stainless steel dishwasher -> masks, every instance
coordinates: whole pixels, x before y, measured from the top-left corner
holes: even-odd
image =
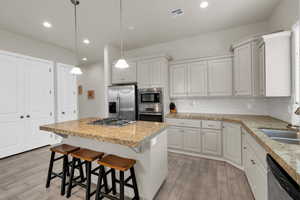
[[[287,174],[285,170],[281,168],[277,162],[269,155],[267,155],[268,171],[268,199],[271,200],[300,200],[300,186]]]

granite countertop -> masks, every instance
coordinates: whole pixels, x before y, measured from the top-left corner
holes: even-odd
[[[166,118],[188,119],[209,120],[218,120],[228,122],[240,123],[244,129],[250,133],[256,140],[286,171],[300,186],[300,145],[296,145],[290,144],[280,143],[271,139],[258,129],[260,128],[264,128],[281,129],[286,130],[288,123],[268,116],[244,115],[213,114],[199,114],[181,113],[176,114],[168,114]]]
[[[166,123],[138,121],[135,123],[124,126],[119,127],[115,126],[91,125],[89,123],[96,120],[99,120],[99,118],[86,118],[84,119],[64,122],[41,126],[40,130],[57,133],[68,136],[77,136],[85,138],[94,139],[99,141],[122,145],[130,147],[136,147],[140,146],[144,142],[160,133],[168,127]]]

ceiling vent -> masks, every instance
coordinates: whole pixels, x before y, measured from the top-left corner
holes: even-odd
[[[174,17],[176,17],[184,15],[184,13],[183,9],[172,9],[171,11],[170,9],[170,14]]]

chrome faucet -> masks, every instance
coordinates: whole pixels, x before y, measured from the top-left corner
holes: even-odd
[[[297,130],[299,133],[300,131],[300,126],[291,124],[289,124],[288,123],[287,128]],[[297,115],[300,115],[300,107],[298,107],[295,111],[294,113]]]

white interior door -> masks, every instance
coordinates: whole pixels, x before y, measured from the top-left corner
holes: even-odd
[[[26,75],[25,78],[26,87],[25,102],[26,133],[26,149],[30,149],[46,145],[51,143],[51,140],[49,134],[39,130],[39,126],[45,124],[54,123],[54,96],[53,92],[54,88],[53,81],[53,63],[45,61],[24,59],[23,66]]]
[[[23,151],[24,135],[24,124],[25,126],[24,111],[24,72],[22,66],[20,65],[20,61],[17,57],[4,54],[0,53],[0,68],[2,69],[2,73],[0,73],[0,86],[1,90],[0,111],[0,131],[1,129],[0,138],[0,158],[22,152]]]
[[[58,64],[57,67],[57,118],[58,122],[73,120],[77,119],[78,117],[77,112],[78,114],[77,107],[77,81],[76,76],[71,74],[70,72],[73,66],[71,66],[63,64]]]

